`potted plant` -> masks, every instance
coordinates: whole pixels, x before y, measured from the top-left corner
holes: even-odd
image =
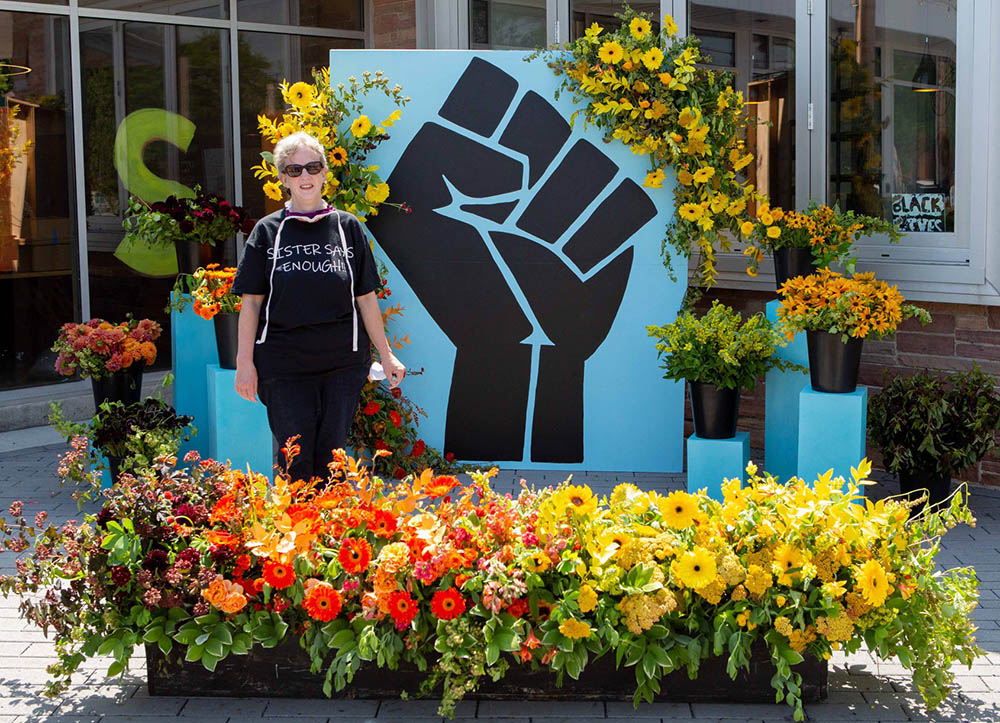
[[[865,339],[871,337],[878,339],[893,335],[899,323],[908,318],[916,318],[923,324],[930,322],[930,315],[925,309],[906,303],[896,287],[875,278],[873,273],[858,273],[851,278],[827,269],[820,269],[816,274],[791,278],[778,291],[782,298],[776,313],[789,340],[799,331],[806,331],[811,382],[816,391],[831,393],[852,393],[856,387],[862,347]]]
[[[894,376],[868,404],[868,426],[870,438],[881,449],[886,470],[898,475],[902,492],[912,497],[920,490],[927,490],[930,504],[938,504],[949,496],[952,476],[980,460],[996,448],[996,431],[1000,428],[1000,399],[993,379],[975,365],[971,370],[946,377],[923,372],[908,376]]]
[[[177,255],[178,273],[191,275],[198,266],[205,266],[214,260],[214,247],[241,231],[249,233],[254,223],[243,208],[233,205],[214,194],[204,194],[196,185],[194,197],[187,198],[171,195],[167,199],[149,204],[135,196],[130,197],[123,224],[126,233],[125,240],[153,245],[173,244]]]
[[[190,275],[179,275],[174,290],[170,307],[182,312],[190,299],[194,313],[206,320],[214,320],[215,332],[220,368],[235,370],[238,342],[238,322],[241,305],[241,297],[230,293],[236,271],[233,267],[219,268],[219,264],[212,263],[204,267],[200,267]]]
[[[809,275],[836,262],[845,262],[846,273],[853,274],[856,260],[847,256],[857,238],[878,233],[887,234],[890,242],[897,243],[901,234],[892,222],[871,216],[857,215],[852,211],[842,213],[837,206],[831,207],[811,201],[806,212],[786,211],[763,202],[757,209],[756,220],[744,220],[740,230],[748,245],[744,252],[749,258],[748,275],[756,276],[765,251],[770,252],[774,260],[776,284],[779,289],[790,278]]]
[[[675,321],[665,326],[647,326],[649,336],[659,339],[656,345],[665,372],[664,379],[688,381],[696,436],[709,439],[730,438],[735,435],[741,389],[754,389],[757,378],[771,369],[792,369],[806,372],[803,367],[775,356],[776,348],[785,344],[784,340],[763,314],[753,315],[744,322],[738,313],[716,300],[701,319],[689,311],[679,315]]]
[[[58,337],[51,349],[58,353],[55,365],[56,372],[67,377],[76,374],[92,380],[95,408],[107,401],[138,402],[141,395],[141,380],[143,368],[153,364],[156,359],[156,347],[154,343],[163,331],[158,323],[149,319],[136,320],[131,318],[124,322],[114,324],[99,318],[94,318],[84,323],[67,323],[62,326]]]

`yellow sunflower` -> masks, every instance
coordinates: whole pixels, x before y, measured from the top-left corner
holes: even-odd
[[[346,163],[348,159],[348,154],[345,148],[341,147],[336,147],[329,152],[328,157],[330,165],[334,167],[340,166]]]
[[[651,34],[651,25],[647,19],[640,17],[636,17],[630,22],[629,29],[633,38],[640,40]]]
[[[574,485],[568,487],[559,494],[559,506],[564,512],[567,510],[571,511],[578,516],[585,516],[593,513],[597,507],[597,500],[594,496],[592,490],[586,485],[580,486]]]
[[[713,582],[716,576],[717,568],[714,556],[703,548],[697,547],[681,555],[672,567],[681,581],[686,587],[697,588],[706,586]]]
[[[542,551],[539,550],[532,553],[523,560],[523,565],[529,572],[544,573],[551,567],[551,559]]]
[[[310,85],[304,82],[297,82],[290,87],[284,94],[284,100],[289,104],[297,108],[302,108],[311,104],[315,98],[314,88]]]
[[[273,200],[280,201],[283,197],[281,184],[277,182],[271,181],[264,184],[263,189],[265,196]]]
[[[362,115],[353,121],[350,128],[350,132],[356,137],[363,137],[368,133],[372,126],[370,119],[366,115]]]
[[[673,491],[669,496],[658,501],[658,505],[662,516],[667,525],[674,529],[683,529],[692,525],[698,509],[698,503],[697,498],[681,490]]]
[[[617,64],[624,58],[624,51],[621,45],[615,41],[609,41],[604,43],[598,51],[599,58],[603,63]]]
[[[561,623],[558,630],[565,636],[572,639],[579,639],[588,638],[591,634],[591,627],[587,622],[577,620],[574,618],[569,618]]]
[[[877,560],[870,558],[857,572],[857,588],[868,603],[874,607],[882,606],[891,589],[885,570]]]

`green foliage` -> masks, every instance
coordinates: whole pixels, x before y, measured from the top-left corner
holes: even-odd
[[[975,365],[971,370],[946,377],[922,372],[909,377],[899,376],[887,381],[885,388],[870,401],[868,413],[870,438],[883,452],[886,469],[895,474],[902,472],[922,472],[951,476],[975,463],[994,450],[996,446],[996,433],[1000,426],[1000,396],[995,389],[994,380]]]
[[[752,316],[744,322],[738,313],[716,300],[709,311],[700,319],[690,312],[681,313],[673,323],[663,326],[647,326],[648,335],[658,339],[656,346],[665,371],[664,378],[709,383],[728,389],[753,389],[758,378],[771,369],[806,371],[803,367],[779,358],[775,354],[776,349],[787,342],[762,313]]]

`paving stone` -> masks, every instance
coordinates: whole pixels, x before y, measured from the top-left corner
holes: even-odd
[[[808,718],[813,720],[832,721],[864,720],[877,721],[907,721],[908,717],[902,706],[896,703],[890,703],[884,704],[880,701],[872,703],[865,699],[861,692],[853,691],[830,692],[827,701],[806,705],[805,710]]]
[[[637,710],[631,702],[619,701],[607,701],[606,706],[606,716],[611,719],[620,718],[630,719],[639,716],[650,716],[668,720],[689,719],[693,717],[692,704],[677,702],[665,702],[641,703]]]
[[[200,719],[207,717],[229,716],[240,720],[262,717],[270,699],[265,698],[222,698],[192,697],[187,699],[179,713],[179,717]]]
[[[379,706],[379,701],[375,700],[302,699],[284,698],[280,699],[273,698],[268,700],[268,704],[263,713],[263,717],[320,717],[324,716],[336,718],[347,717],[367,718],[375,716]]]
[[[56,712],[60,701],[42,697],[38,695],[32,695],[19,692],[15,689],[3,691],[9,694],[0,696],[0,710],[9,715],[25,715],[33,718],[38,717]]]
[[[437,711],[441,704],[441,700],[403,700],[384,700],[378,708],[378,718],[421,719],[435,718],[440,720],[441,716]],[[455,707],[455,715],[465,717],[476,717],[477,702],[472,700],[462,700]]]
[[[111,715],[105,716],[100,719],[100,723],[166,723],[171,722],[176,723],[178,719],[174,716],[154,715],[126,714],[128,715]],[[230,719],[224,715],[217,717],[211,717],[202,719],[199,723],[227,723]],[[324,722],[328,719],[317,719],[317,723]]]
[[[527,715],[534,720],[542,719],[573,717],[594,717],[603,718],[605,714],[604,702],[580,701],[479,701],[478,716],[483,717],[509,717]]]
[[[694,718],[698,720],[737,717],[773,720],[777,721],[794,720],[794,709],[786,704],[742,704],[691,703]]]

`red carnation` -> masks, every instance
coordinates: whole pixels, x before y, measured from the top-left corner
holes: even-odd
[[[381,407],[380,403],[375,401],[369,403],[364,407],[363,413],[368,416],[372,416],[376,414],[380,411]]]

